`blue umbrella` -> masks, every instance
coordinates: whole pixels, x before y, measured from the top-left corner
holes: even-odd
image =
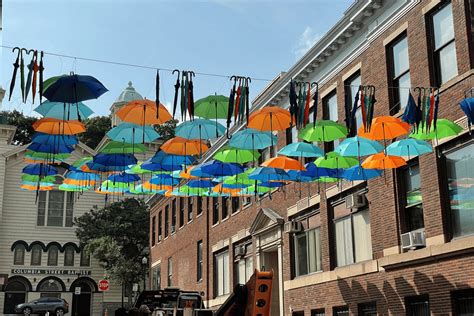
[[[25,166],[22,171],[24,174],[35,175],[39,175],[43,176],[48,175],[56,175],[58,170],[54,167],[50,165],[44,164],[30,164],[26,166]]]
[[[221,176],[229,176],[238,174],[244,172],[244,168],[240,164],[234,163],[225,163],[215,160],[211,160],[201,165],[201,169],[203,173],[209,174],[216,177]]]
[[[468,123],[469,131],[471,131],[471,125],[474,124],[474,97],[470,97],[465,99],[460,102],[460,106],[466,115],[468,120]]]
[[[52,145],[69,145],[69,146],[78,144],[78,141],[77,136],[73,135],[57,135],[41,133],[35,133],[32,137],[32,142],[47,144]]]
[[[61,145],[47,144],[34,142],[29,145],[28,145],[27,149],[33,151],[38,152],[55,154],[70,153],[74,151],[74,147],[67,145]]]
[[[162,174],[164,175],[156,175],[152,177],[149,181],[150,183],[154,185],[173,186],[178,185],[180,181],[168,175]]]
[[[33,110],[45,117],[54,118],[62,120],[78,120],[82,118],[87,118],[93,114],[93,112],[88,106],[81,102],[75,103],[69,103],[55,102],[45,101]]]
[[[211,174],[209,174],[203,171],[202,169],[202,165],[198,165],[196,166],[195,166],[191,169],[190,174],[193,176],[203,178],[211,178],[214,176]]]
[[[277,137],[270,132],[264,131],[260,131],[253,129],[248,128],[235,133],[232,137],[229,142],[229,146],[241,149],[253,149],[251,150],[259,149],[263,149],[272,145],[273,144],[277,143]]]
[[[223,135],[226,129],[222,124],[206,119],[196,119],[184,122],[177,126],[175,130],[175,135],[181,137],[188,139],[200,139],[198,140],[216,138]]]
[[[150,162],[154,163],[158,163],[166,165],[189,165],[193,163],[194,163],[195,159],[193,156],[175,155],[166,153],[162,151],[159,151],[155,153],[155,154],[150,160]]]
[[[408,139],[403,139],[395,142],[389,145],[386,150],[387,154],[393,156],[414,157],[428,153],[433,152],[432,147],[429,143],[425,141],[412,138],[406,138]]]
[[[358,136],[354,136],[356,137],[351,137],[344,140],[337,147],[334,151],[342,156],[351,157],[349,156],[358,157],[372,155],[380,152],[383,150],[383,146],[379,142]]]
[[[151,172],[165,171],[169,172],[168,171],[182,170],[182,166],[178,164],[171,165],[167,165],[158,163],[148,162],[144,162],[141,166],[142,169],[147,170]]]
[[[248,175],[249,179],[257,180],[260,181],[264,182],[271,181],[275,181],[290,180],[290,176],[283,169],[279,169],[270,167],[260,167],[256,168]]]
[[[196,180],[190,180],[186,185],[192,188],[211,188],[218,184],[217,183],[209,180],[198,179]]]
[[[135,182],[140,180],[140,178],[138,175],[132,174],[122,173],[118,173],[120,174],[114,174],[109,176],[107,179],[112,181],[115,182],[121,182],[126,183],[131,182]]]
[[[151,143],[161,136],[150,126],[142,126],[131,123],[122,123],[108,131],[106,135],[110,138],[115,141],[123,141],[130,144],[146,142],[147,143]]]
[[[88,181],[86,180],[93,181],[98,181],[100,180],[100,176],[98,174],[87,172],[75,171],[71,171],[67,173],[65,177],[70,179],[82,181]]]
[[[222,187],[224,188],[233,189],[242,189],[247,187],[251,185],[249,184],[239,184],[241,183],[230,184],[222,183]]]
[[[91,76],[72,74],[71,75],[61,76],[44,91],[44,95],[49,101],[71,103],[76,103],[87,100],[96,99],[106,92],[109,91],[97,79]]]
[[[409,93],[407,105],[406,105],[402,118],[403,121],[412,125],[415,125],[417,122],[418,113],[420,110],[417,106],[414,98],[410,91]]]
[[[313,144],[304,142],[296,142],[288,145],[282,148],[278,153],[282,155],[296,157],[320,157],[324,155],[324,151],[322,150],[318,147]]]
[[[125,170],[128,166],[129,165],[138,163],[137,162],[137,160],[133,154],[107,154],[99,153],[93,157],[93,162],[97,164],[100,164],[106,166],[122,166],[126,168],[120,170]]]
[[[360,166],[357,165],[344,170],[341,177],[349,181],[366,181],[373,178],[381,176],[382,172],[381,170],[375,169],[365,169]]]
[[[99,172],[110,172],[121,171],[125,171],[127,167],[125,164],[124,166],[118,165],[105,165],[93,162],[90,162],[86,163],[87,167],[91,170]]]
[[[284,186],[285,184],[284,182],[274,181],[268,181],[264,182],[261,182],[257,184],[261,187],[276,188],[278,188]]]

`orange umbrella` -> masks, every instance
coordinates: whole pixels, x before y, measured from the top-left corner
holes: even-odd
[[[170,139],[163,144],[161,148],[165,153],[179,155],[195,155],[199,154],[208,150],[208,146],[203,142],[199,140],[190,140],[180,137],[176,136],[176,137]]]
[[[235,194],[241,191],[243,189],[239,188],[238,189],[228,188],[222,187],[222,185],[221,183],[217,185],[211,190],[216,193],[231,194]]]
[[[43,118],[38,120],[32,125],[35,131],[44,133],[48,134],[63,135],[72,135],[81,133],[85,131],[85,125],[77,120],[72,120],[66,121],[53,118]]]
[[[358,131],[358,135],[362,137],[368,138],[374,140],[382,140],[393,139],[408,133],[410,128],[409,124],[400,120],[401,119],[390,116],[382,116],[374,119],[372,122],[371,128],[369,132],[365,132],[363,126],[360,127]]]
[[[269,131],[286,130],[291,124],[291,116],[289,111],[276,106],[268,106],[256,111],[250,115],[249,120],[248,127],[262,131]]]
[[[147,190],[154,191],[168,190],[172,190],[172,186],[162,185],[153,184],[147,181],[143,183],[142,187]]]
[[[305,171],[306,169],[298,160],[294,159],[284,156],[280,156],[272,158],[271,158],[262,163],[261,166],[266,167],[270,167],[280,169]]]
[[[65,184],[79,186],[90,186],[95,184],[97,182],[94,180],[80,180],[68,178],[67,178],[62,182]]]
[[[32,191],[49,191],[53,189],[53,187],[51,186],[40,186],[23,184],[21,187],[21,189]]]
[[[129,102],[121,108],[116,112],[117,116],[123,121],[132,123],[140,125],[153,125],[162,124],[172,119],[170,114],[163,104],[159,103],[158,112],[157,111],[156,102],[149,100],[146,99],[142,100],[134,100]]]
[[[368,169],[394,169],[406,165],[406,161],[402,158],[398,156],[385,155],[385,153],[381,152],[383,153],[379,153],[372,155],[365,159],[363,163],[362,162],[362,167]]]
[[[198,177],[191,175],[191,171],[194,167],[195,166],[191,166],[187,168],[186,169],[186,170],[180,172],[180,177],[184,179],[194,179],[198,178]],[[205,178],[200,178],[203,179]]]

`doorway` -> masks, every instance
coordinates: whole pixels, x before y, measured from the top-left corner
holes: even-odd
[[[31,290],[31,286],[27,280],[23,280],[22,277],[12,277],[7,283],[5,290],[5,299],[3,311],[4,314],[16,314],[14,309],[17,304],[25,303],[26,301],[28,291]]]
[[[78,279],[71,286],[71,290],[73,293],[72,310],[71,308],[70,312],[72,316],[86,316],[91,315],[91,305],[93,288],[89,280],[85,279],[84,280]],[[74,294],[76,287],[80,287],[80,294]]]
[[[280,296],[279,281],[280,275],[279,277],[278,254],[278,249],[269,250],[262,252],[262,259],[261,270],[269,271],[273,270],[273,281],[271,297],[271,305],[270,312],[271,316],[280,316]]]

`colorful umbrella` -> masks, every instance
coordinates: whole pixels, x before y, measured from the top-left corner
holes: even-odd
[[[372,140],[382,140],[393,139],[406,134],[409,132],[410,126],[408,123],[404,122],[397,118],[390,116],[382,116],[374,119],[371,125],[370,131],[366,133],[363,126],[359,128],[358,135],[362,137],[368,138]]]
[[[451,120],[445,119],[437,119],[436,123],[437,127],[435,132],[432,128],[428,131],[424,126],[420,127],[417,132],[410,134],[410,137],[421,140],[443,139],[444,138],[455,136],[462,132],[463,128],[459,125]]]
[[[252,172],[248,174],[248,178],[251,179],[265,182],[268,181],[277,181],[290,180],[290,178],[287,172],[282,169],[269,167],[257,167],[259,168],[255,168]]]
[[[328,142],[347,137],[348,132],[346,127],[340,124],[330,120],[320,120],[313,124],[307,125],[306,127],[299,131],[299,138],[309,142]]]
[[[259,151],[252,150],[242,149],[225,146],[217,151],[213,158],[220,161],[224,162],[233,163],[241,163],[241,164],[257,160],[260,156]]]
[[[188,156],[182,155],[177,155],[165,153],[164,151],[159,151],[155,153],[155,154],[150,160],[150,162],[154,163],[158,163],[164,165],[180,165],[178,166],[185,165],[189,165],[195,162],[196,159],[194,157],[187,155]]]
[[[137,160],[133,154],[106,154],[100,153],[93,157],[93,161],[94,163],[106,166],[120,166],[125,168],[119,170],[125,170],[128,165],[135,164],[137,163]]]
[[[373,178],[381,176],[382,172],[382,171],[375,169],[365,169],[358,165],[349,168],[345,170],[342,174],[342,178],[343,178],[349,181],[366,181]]]
[[[175,131],[175,135],[181,137],[188,139],[197,139],[199,140],[216,138],[222,136],[225,132],[225,128],[222,124],[206,119],[195,119],[193,120],[184,122],[177,126]]]
[[[162,124],[172,119],[171,115],[163,104],[159,104],[158,113],[157,112],[157,107],[155,102],[147,99],[141,100],[134,100],[129,102],[119,109],[116,114],[122,121],[136,124],[141,125],[155,125]]]
[[[347,156],[358,157],[372,155],[380,152],[384,149],[382,145],[376,141],[365,138],[358,136],[348,138],[342,141],[337,148],[333,151],[343,156]]]
[[[188,187],[195,188],[209,188],[213,187],[218,184],[217,183],[209,180],[198,179],[194,180],[190,180],[187,184]]]
[[[161,186],[174,186],[179,184],[179,180],[175,179],[169,175],[162,174],[164,175],[154,175],[148,182],[151,184]]]
[[[44,153],[57,154],[63,154],[67,153],[68,154],[74,151],[74,147],[67,145],[53,145],[41,143],[32,142],[31,144],[27,146],[27,149],[31,151]]]
[[[291,124],[291,116],[289,111],[276,106],[267,106],[263,108],[252,113],[249,118],[248,127],[251,128],[262,131],[269,131],[271,132],[281,130],[286,130]]]
[[[215,160],[211,160],[201,165],[201,169],[203,173],[208,174],[215,177],[222,176],[229,176],[239,174],[245,171],[244,170],[242,166],[242,165],[235,163],[224,163],[220,161]]]
[[[78,144],[78,141],[77,136],[73,135],[54,135],[42,133],[35,133],[32,137],[32,142],[47,144],[54,145],[74,145]]]
[[[32,175],[39,175],[43,176],[50,175],[56,175],[58,170],[54,167],[49,165],[43,164],[29,164],[22,169],[22,173]]]
[[[81,102],[75,103],[66,103],[45,101],[33,110],[45,117],[54,118],[62,120],[78,120],[82,118],[87,118],[93,114],[93,111],[86,105]]]
[[[177,136],[170,139],[161,145],[160,149],[164,152],[168,154],[181,155],[197,155],[207,151],[209,147],[205,143],[200,140],[190,140]]]
[[[195,102],[195,107],[194,114],[197,116],[208,119],[226,119],[228,115],[228,108],[229,98],[225,96],[221,95],[210,95],[210,96],[200,99]]]
[[[149,144],[161,136],[151,127],[149,126],[140,126],[135,124],[129,123],[122,123],[107,132],[106,135],[110,138],[115,141],[123,142],[132,144],[136,144],[144,142]]]
[[[295,142],[297,143],[292,143],[282,148],[278,153],[282,155],[288,156],[299,157],[320,157],[324,155],[324,152],[318,147],[313,144],[304,142]]]
[[[463,111],[466,115],[468,120],[468,126],[469,130],[471,130],[471,126],[474,122],[474,97],[470,96],[472,97],[466,98],[460,102],[460,106]],[[472,94],[472,90],[471,88],[471,92]]]
[[[144,153],[148,150],[146,146],[142,144],[133,144],[117,141],[111,141],[107,143],[105,147],[100,150],[101,153],[108,154],[117,154],[140,153]]]
[[[269,159],[265,161],[260,165],[263,167],[268,167],[286,170],[297,170],[301,171],[305,170],[305,167],[297,160],[284,156],[280,156],[278,157],[274,157]]]
[[[72,120],[68,121],[60,120],[53,118],[42,118],[33,123],[33,127],[35,131],[48,134],[63,135],[73,135],[85,132],[85,126],[80,122],[76,120]]]
[[[263,149],[272,145],[272,144],[277,142],[277,137],[270,132],[260,131],[253,129],[248,128],[240,131],[234,134],[230,140],[228,144],[232,147],[242,149],[250,149],[252,150]]]
[[[37,175],[23,174],[21,178],[22,181],[37,182],[47,182],[54,183],[56,180],[57,179],[53,176],[41,176]]]
[[[429,153],[433,151],[432,146],[428,143],[424,141],[411,138],[406,138],[408,139],[403,139],[395,142],[389,145],[386,150],[387,155],[408,157],[408,161],[412,157],[414,157]]]
[[[324,156],[317,159],[316,158],[315,165],[318,167],[334,169],[345,168],[349,168],[358,164],[359,162],[356,158],[352,157],[341,156],[341,155],[335,152],[330,152]]]
[[[50,101],[70,103],[78,103],[78,102],[92,99],[96,99],[106,92],[109,91],[97,79],[91,76],[83,75],[71,74],[57,78],[57,80],[47,87],[47,88],[44,92],[44,96]]]
[[[383,152],[367,157],[362,164],[362,167],[366,169],[392,169],[400,167],[406,165],[406,161],[402,158],[397,156],[393,156],[387,155]]]

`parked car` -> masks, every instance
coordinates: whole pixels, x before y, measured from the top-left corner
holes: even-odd
[[[49,311],[51,315],[61,316],[68,313],[69,305],[64,299],[51,297],[44,297],[42,298],[36,299],[30,302],[19,304],[15,306],[15,310],[17,313],[21,313],[25,315],[38,314],[44,314]]]

